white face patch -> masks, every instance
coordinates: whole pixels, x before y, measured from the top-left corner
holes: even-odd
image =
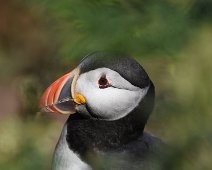
[[[118,73],[110,69],[106,68],[98,68],[98,69],[87,72],[80,75],[77,81],[76,88],[76,92],[80,93],[86,98],[86,102],[90,110],[97,116],[103,119],[110,120],[115,120],[121,118],[125,116],[129,113],[136,107],[137,107],[139,103],[146,94],[149,88],[149,86],[142,89],[133,85],[125,79]],[[103,76],[105,76],[109,82],[111,86],[103,89],[99,88],[98,80]]]

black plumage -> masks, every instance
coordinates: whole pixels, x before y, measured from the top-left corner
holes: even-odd
[[[103,67],[108,68],[117,72],[123,77],[134,85],[141,88],[148,86],[150,82],[149,76],[148,75],[140,64],[130,57],[126,55],[117,53],[101,52],[96,52],[90,54],[84,58],[79,66],[80,69],[82,74],[91,70],[92,70]]]

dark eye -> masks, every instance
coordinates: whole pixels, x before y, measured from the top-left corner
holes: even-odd
[[[110,86],[109,82],[105,76],[104,76],[100,78],[98,82],[99,86],[99,88],[100,88],[103,89],[101,88],[106,88]]]

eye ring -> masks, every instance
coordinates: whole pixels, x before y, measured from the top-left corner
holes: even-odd
[[[110,84],[107,78],[105,77],[107,76],[104,76],[100,77],[100,79],[98,81],[99,88],[102,89],[109,87],[110,87]]]

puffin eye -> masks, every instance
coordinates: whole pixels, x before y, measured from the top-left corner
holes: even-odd
[[[99,86],[99,88],[104,89],[102,88],[106,88],[110,86],[109,82],[105,76],[102,76],[99,80],[98,82]]]

